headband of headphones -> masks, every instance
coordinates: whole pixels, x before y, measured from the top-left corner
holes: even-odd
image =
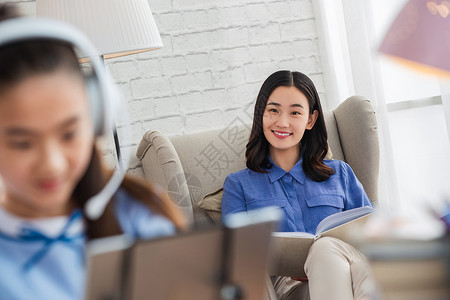
[[[0,22],[0,48],[10,44],[27,40],[46,39],[60,41],[70,44],[83,57],[87,57],[90,61],[93,71],[93,78],[94,84],[87,82],[87,85],[93,85],[96,88],[93,90],[88,86],[88,94],[95,131],[96,135],[101,135],[107,132],[112,127],[114,114],[118,111],[119,102],[117,89],[113,83],[111,76],[105,69],[98,53],[95,48],[84,34],[72,25],[58,21],[42,18],[21,17]],[[90,93],[95,95],[89,95]]]
[[[91,109],[92,118],[95,134],[100,135],[110,132],[114,123],[114,118],[125,103],[120,102],[118,91],[110,75],[107,71],[102,62],[99,54],[89,40],[80,30],[69,24],[54,20],[42,18],[22,17],[7,20],[0,22],[0,48],[10,44],[30,40],[42,39],[60,41],[70,44],[76,52],[89,59],[92,66],[92,73],[86,80],[88,98]],[[101,191],[86,202],[84,209],[87,217],[94,220],[100,217],[109,201],[119,187],[123,179],[125,171],[117,167],[109,181]],[[129,149],[125,147],[123,164],[126,171],[129,159]],[[130,140],[131,134],[129,126],[124,126],[124,137]],[[123,111],[124,116],[127,117],[126,111]],[[117,158],[122,161],[122,156]]]

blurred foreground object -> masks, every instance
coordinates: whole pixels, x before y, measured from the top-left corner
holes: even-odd
[[[449,57],[450,51],[450,1],[432,0],[410,0],[401,11],[387,33],[383,41],[379,50],[382,53],[388,55],[405,64],[422,72],[431,73],[435,75],[446,76],[450,76],[450,61]]]
[[[87,291],[85,300],[114,299],[139,300],[143,299],[224,300],[259,300],[264,299],[265,290],[269,279],[266,274],[270,248],[271,234],[282,217],[282,210],[273,206],[248,212],[240,212],[229,216],[222,225],[205,227],[176,235],[148,240],[138,240],[130,241],[129,237],[117,236],[98,239],[90,241],[87,247],[87,264],[88,268]]]
[[[363,246],[359,247],[368,258],[378,287],[381,295],[379,299],[388,300],[446,300],[450,299],[450,238],[447,236],[441,239],[430,241],[419,241],[394,239],[388,240],[366,241]]]
[[[450,253],[449,204],[448,199],[444,207],[440,209],[425,207],[415,215],[409,216],[390,216],[378,214],[367,224],[357,242],[361,251],[366,254],[370,261],[376,279],[382,294],[382,299],[392,300],[403,299],[413,300],[418,299],[450,299]],[[401,11],[389,29],[380,47],[379,51],[416,70],[441,77],[450,77],[450,1],[434,0],[409,0]],[[418,212],[422,208],[416,208]]]
[[[368,258],[380,293],[378,300],[445,300],[450,299],[450,235],[446,228],[445,220],[430,210],[428,215],[400,216],[388,216],[380,212],[373,214],[364,227],[354,230],[355,246],[361,250]]]

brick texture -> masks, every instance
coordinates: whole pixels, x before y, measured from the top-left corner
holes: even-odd
[[[148,130],[159,130],[170,136],[190,133],[220,127],[225,127],[237,116],[246,122],[251,122],[252,104],[264,79],[278,69],[288,69],[301,71],[309,75],[316,84],[324,106],[326,106],[325,91],[317,39],[316,25],[311,0],[202,0],[148,0],[165,47],[159,50],[109,60],[105,62],[118,84],[127,103],[133,131],[129,147],[136,146],[140,141],[140,137]],[[18,3],[26,14],[34,14],[35,5],[34,1],[17,0],[8,2]],[[104,152],[107,157],[113,155],[111,140]]]

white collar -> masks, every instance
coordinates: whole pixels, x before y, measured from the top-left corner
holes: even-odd
[[[61,234],[65,226],[69,220],[69,216],[60,216],[43,218],[31,219],[23,218],[15,215],[7,211],[0,205],[0,232],[15,237],[19,236],[23,228],[32,228],[51,238],[56,238]],[[85,228],[83,218],[77,218],[79,219],[73,221],[73,222],[66,231],[67,235],[74,235],[83,232]]]

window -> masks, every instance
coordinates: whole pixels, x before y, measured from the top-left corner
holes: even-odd
[[[343,100],[350,95],[337,94],[341,91],[363,95],[372,100],[380,126],[381,157],[380,186],[380,205],[399,207],[408,212],[411,202],[423,204],[442,201],[443,195],[450,195],[450,186],[447,172],[450,168],[450,146],[447,129],[450,113],[445,114],[447,108],[443,90],[449,87],[437,78],[418,73],[383,56],[376,51],[380,43],[395,17],[403,7],[407,0],[373,0],[369,1],[349,0],[342,0],[332,8],[324,4],[330,1],[320,0],[316,6],[316,14],[320,15],[318,27],[322,27],[320,39],[326,39],[320,51],[329,57],[339,57],[344,60],[338,64],[346,66],[339,69],[329,61],[325,61],[324,69],[327,86],[337,86],[327,98],[337,98]],[[347,47],[332,47],[328,36],[333,36],[335,40],[337,34]],[[345,22],[331,23],[326,20],[326,16],[331,11]],[[341,76],[349,70],[351,74],[347,76]],[[342,74],[334,77],[332,73]]]

